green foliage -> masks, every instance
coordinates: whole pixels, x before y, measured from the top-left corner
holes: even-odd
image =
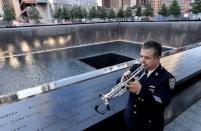
[[[168,16],[168,9],[164,3],[161,7],[160,11],[158,13],[163,16]]]
[[[72,18],[79,19],[83,19],[84,17],[84,13],[82,11],[84,10],[80,7],[73,7],[71,11],[71,14]]]
[[[177,1],[178,0],[173,0],[169,8],[169,11],[170,15],[177,16],[179,16],[181,13],[181,9]]]
[[[126,11],[125,12],[125,16],[127,17],[131,17],[132,16],[132,12],[131,7],[127,7]]]
[[[4,13],[3,19],[6,21],[11,21],[16,19],[14,10],[5,6],[3,9]]]
[[[78,16],[75,15],[79,14],[77,12],[77,7],[73,7],[71,10],[71,18],[74,19]]]
[[[119,18],[123,18],[124,16],[124,12],[122,8],[120,8],[117,13],[117,17]]]
[[[97,11],[95,7],[92,7],[89,13],[89,18],[96,18],[98,15]]]
[[[77,7],[73,7],[72,9],[64,8],[59,8],[55,11],[54,16],[54,18],[59,18],[60,20],[65,19],[65,20],[76,19],[80,19],[87,18],[88,14],[87,10],[85,8]]]
[[[87,18],[88,17],[88,13],[86,9],[84,8],[82,8],[82,13],[84,18]]]
[[[96,10],[96,16],[97,18],[101,18],[101,13],[102,7],[98,6]]]
[[[106,8],[105,7],[101,7],[99,11],[100,11],[99,16],[99,17],[104,19],[108,17],[108,12]]]
[[[61,8],[57,8],[59,9],[56,9],[54,14],[54,18],[57,18],[62,19],[63,17],[63,9]]]
[[[29,19],[32,19],[35,23],[39,23],[39,19],[43,18],[41,17],[39,12],[36,7],[32,6],[31,7],[29,11],[28,10],[28,15]]]
[[[149,16],[153,16],[153,10],[150,4],[148,4],[145,6],[145,10],[143,11],[143,15],[147,17]]]
[[[111,7],[111,9],[109,9],[108,14],[108,18],[112,18],[110,19],[114,18],[116,17],[114,16],[116,16],[114,11]]]
[[[136,15],[137,16],[142,16],[142,11],[141,6],[138,6],[136,12],[135,11]]]
[[[201,0],[195,0],[195,1],[192,5],[192,12],[195,14],[201,13]]]
[[[66,20],[70,20],[71,18],[71,11],[69,9],[65,8],[62,8],[64,9],[60,11],[57,13],[61,13],[59,15],[61,16],[58,18],[62,18]]]

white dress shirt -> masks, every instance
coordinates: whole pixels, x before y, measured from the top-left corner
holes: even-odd
[[[159,65],[157,67],[152,70],[148,71],[147,75],[147,79],[151,74],[153,72],[155,72],[153,71],[157,69]]]

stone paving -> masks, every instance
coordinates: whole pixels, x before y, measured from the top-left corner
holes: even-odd
[[[200,99],[181,114],[170,123],[166,126],[164,131],[201,131],[201,99]]]

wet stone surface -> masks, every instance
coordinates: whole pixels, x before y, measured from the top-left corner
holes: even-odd
[[[129,57],[133,58],[138,57],[141,45],[137,44],[130,43],[124,42],[114,42],[110,43],[106,43],[88,46],[74,48],[62,50],[32,54],[22,56],[14,57],[16,56],[11,56],[7,58],[1,58],[0,63],[0,95],[1,95],[32,87],[38,86],[42,84],[47,83],[65,78],[76,75],[91,71],[96,70],[95,68],[80,61],[79,59],[98,55],[108,53],[115,53]]]

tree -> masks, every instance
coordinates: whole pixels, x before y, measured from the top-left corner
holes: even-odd
[[[147,17],[149,16],[153,16],[153,10],[150,4],[148,4],[145,6],[145,10],[143,11],[143,15]]]
[[[78,8],[77,7],[73,7],[71,10],[71,15],[72,19],[76,19],[77,17]]]
[[[108,12],[106,8],[105,7],[101,7],[100,10],[100,16],[99,17],[103,19],[104,19],[108,17]]]
[[[89,18],[96,18],[97,16],[97,11],[95,7],[93,6],[89,12]]]
[[[98,6],[97,5],[96,12],[96,16],[97,18],[101,18],[102,7]]]
[[[82,13],[82,8],[80,7],[73,7],[71,11],[71,15],[73,19],[80,19],[84,18],[83,11]]]
[[[141,6],[138,6],[136,12],[135,11],[136,15],[137,16],[141,16],[142,15],[141,10]]]
[[[82,8],[82,13],[84,18],[87,18],[88,17],[88,13],[86,9],[84,8]]]
[[[60,13],[62,14],[60,14],[62,18],[64,18],[66,20],[70,20],[71,18],[71,13],[69,9],[65,8],[63,8],[63,9]]]
[[[197,15],[199,13],[201,13],[201,0],[195,0],[195,1],[192,5],[192,12]]]
[[[176,16],[176,17],[180,15],[181,14],[181,10],[179,5],[177,1],[178,0],[173,0],[169,8],[169,11],[170,15]]]
[[[124,17],[124,13],[123,8],[120,8],[117,13],[117,17],[119,18],[123,18]]]
[[[132,12],[131,7],[127,7],[126,11],[125,12],[125,16],[128,17],[132,17]]]
[[[6,22],[9,22],[6,24],[10,25],[11,24],[12,25],[11,21],[15,20],[16,19],[14,10],[5,6],[3,9],[4,13],[3,18]]]
[[[55,18],[59,19],[60,23],[63,18],[63,9],[62,8],[58,8],[55,10],[54,17]]]
[[[113,9],[111,9],[113,8],[109,9],[108,14],[108,18],[113,19],[111,18],[115,18],[115,13]]]
[[[76,8],[75,14],[75,18],[79,19],[83,19],[84,17],[84,15],[82,11],[83,11],[81,7],[76,7],[75,10]]]
[[[36,7],[32,6],[31,6],[28,12],[28,16],[30,20],[31,18],[34,22],[35,23],[39,23],[40,22],[39,19],[43,18],[41,17],[39,12]]]
[[[164,3],[161,7],[160,11],[159,12],[158,11],[159,15],[165,16],[168,16],[168,9]]]

